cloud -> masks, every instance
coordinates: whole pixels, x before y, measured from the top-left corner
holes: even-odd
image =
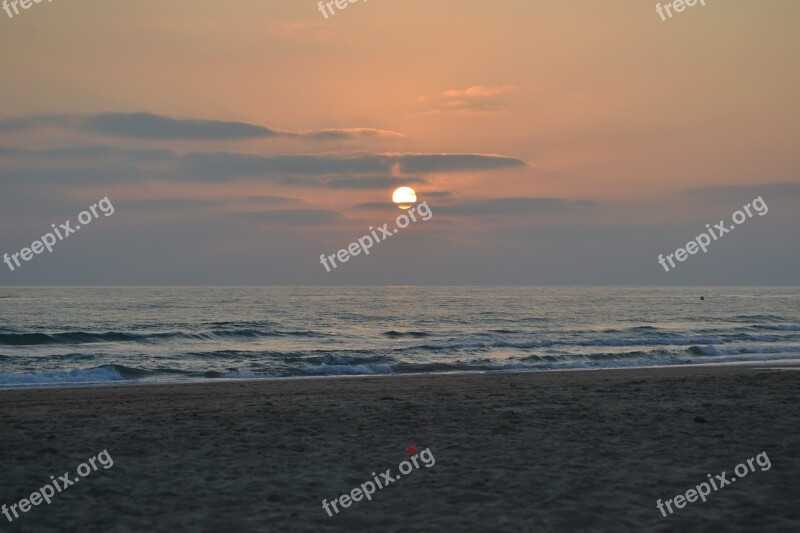
[[[446,98],[461,98],[466,97],[470,98],[483,97],[485,98],[514,91],[516,87],[511,85],[499,86],[484,86],[477,85],[462,89],[449,89],[443,93]]]
[[[168,139],[197,140],[237,140],[262,137],[273,137],[279,135],[275,131],[265,127],[241,122],[173,118],[147,113],[106,113],[85,118],[81,125],[82,129],[94,133],[130,138],[163,140]]]
[[[211,208],[229,208],[233,206],[246,206],[240,212],[254,211],[255,209],[268,207],[273,208],[287,208],[304,204],[303,200],[289,197],[274,195],[254,195],[243,197],[225,197],[221,196],[209,197],[148,198],[131,200],[127,199],[118,201],[119,206],[129,210],[137,209],[154,210],[172,210],[198,208],[206,209]]]
[[[237,213],[232,217],[249,223],[290,224],[293,226],[312,226],[337,221],[343,218],[341,214],[335,210],[323,209],[304,208],[302,209],[292,209],[270,210],[255,212],[243,212]]]
[[[129,149],[110,146],[89,146],[33,150],[10,147],[0,147],[0,157],[27,159],[46,159],[61,160],[84,159],[101,159],[118,158],[157,161],[164,161],[177,156],[176,152],[170,150],[152,149]]]
[[[374,177],[356,178],[348,177],[350,178],[340,178],[329,181],[324,185],[329,188],[342,189],[382,190],[393,187],[397,187],[418,184],[427,184],[428,182],[421,178]]]
[[[295,134],[289,134],[287,135],[311,138],[321,140],[339,140],[365,138],[401,138],[405,136],[400,133],[388,130],[369,128],[342,128],[340,129],[325,129],[300,131]]]
[[[394,203],[386,201],[383,202],[375,201],[357,204],[351,207],[354,209],[362,209],[367,210],[384,209],[388,207],[397,207]]]
[[[525,166],[524,162],[518,159],[492,154],[402,154],[364,153],[357,155],[287,155],[265,156],[260,154],[224,151],[179,153],[167,150],[129,149],[105,146],[86,146],[69,148],[40,150],[0,147],[0,183],[12,184],[48,182],[61,185],[101,182],[105,183],[141,180],[217,182],[241,179],[258,179],[290,186],[365,189],[377,189],[396,185],[429,183],[418,174],[505,169]]]
[[[427,116],[447,113],[463,115],[491,115],[509,109],[496,97],[513,91],[517,88],[511,85],[497,86],[489,86],[475,85],[464,89],[450,89],[442,93],[444,100],[439,102],[434,108],[416,114],[413,116]]]
[[[435,209],[437,213],[447,214],[455,216],[515,216],[533,214],[540,214],[563,213],[595,205],[592,201],[574,201],[561,198],[502,197],[489,199],[468,201],[446,205],[436,205]],[[373,201],[354,205],[351,209],[368,210],[383,209],[396,206],[391,202]],[[427,193],[423,192],[418,194],[418,200],[439,199],[448,199],[453,194],[445,191],[434,191]]]
[[[243,198],[243,200],[249,202],[269,204],[293,204],[304,203],[304,201],[296,198],[274,195],[254,195]]]
[[[386,156],[368,155],[353,157],[319,156],[311,155],[290,155],[266,156],[233,152],[193,152],[183,156],[177,176],[201,179],[228,179],[240,177],[254,177],[272,174],[317,175],[348,174],[378,174],[385,173],[391,169],[391,163]]]
[[[0,168],[0,184],[19,186],[24,183],[32,186],[55,185],[61,186],[90,183],[126,183],[133,182],[144,177],[155,176],[150,172],[141,170],[132,165],[118,164],[112,166],[107,164],[98,164],[94,166],[83,166],[71,168],[27,168],[23,169],[15,168]]]
[[[465,202],[448,206],[437,207],[437,212],[454,215],[465,216],[494,216],[534,214],[545,213],[562,213],[579,208],[595,205],[589,201],[573,201],[561,198],[508,197]]]
[[[424,196],[436,199],[448,199],[454,196],[452,192],[446,191],[432,191],[428,192],[424,192]]]
[[[159,211],[168,210],[176,210],[196,208],[205,208],[218,207],[224,204],[226,200],[221,198],[148,198],[150,199],[124,200],[115,202],[115,206],[124,208],[126,210],[155,210]]]
[[[490,154],[406,154],[397,157],[397,161],[405,173],[470,171],[509,168],[526,166],[523,160]]]
[[[21,117],[11,117],[0,119],[0,133],[13,133],[50,127],[65,128],[76,126],[77,118],[72,115],[43,114]]]
[[[282,137],[321,140],[342,140],[368,138],[379,139],[403,138],[403,134],[389,130],[372,128],[338,128],[295,131],[274,129],[255,124],[242,122],[169,117],[141,111],[140,113],[103,113],[92,115],[41,115],[25,117],[13,117],[0,120],[0,133],[16,133],[47,128],[57,128],[80,133],[134,139],[161,141],[165,140],[222,141]]]
[[[774,183],[738,185],[721,185],[709,186],[685,189],[680,192],[682,196],[700,197],[709,199],[732,198],[739,198],[743,196],[747,196],[755,198],[761,195],[769,195],[777,197],[800,196],[800,182],[772,182]]]
[[[194,152],[184,156],[180,174],[200,179],[229,179],[237,177],[253,177],[273,174],[306,175],[367,174],[391,174],[393,170],[398,169],[403,173],[450,172],[511,168],[525,166],[524,162],[517,159],[491,154],[370,154],[355,156],[331,156],[297,155],[265,156],[232,152]],[[283,176],[285,184],[303,184],[290,177]]]
[[[444,102],[441,109],[435,111],[439,113],[446,111],[455,112],[461,114],[494,114],[509,108],[507,106],[499,105],[495,105],[478,102],[474,102],[458,100],[459,101]]]
[[[386,176],[365,176],[353,177],[351,176],[336,178],[325,181],[316,176],[314,177],[280,177],[274,180],[278,183],[288,186],[314,188],[346,189],[361,190],[384,190],[388,188],[394,188],[402,186],[415,185],[425,185],[429,182],[422,178],[410,177],[406,178]]]

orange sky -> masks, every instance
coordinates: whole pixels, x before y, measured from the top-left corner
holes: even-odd
[[[800,4],[792,0],[761,2],[708,0],[663,22],[655,12],[655,2],[410,0],[361,0],[325,20],[312,0],[228,1],[189,0],[121,2],[59,1],[37,4],[11,19],[0,11],[0,43],[3,47],[0,115],[0,147],[30,150],[87,146],[168,150],[179,156],[199,151],[346,158],[358,155],[465,154],[506,157],[521,164],[411,172],[395,166],[386,177],[417,178],[421,200],[430,192],[450,194],[429,197],[444,213],[421,240],[464,242],[515,263],[513,280],[524,282],[528,258],[508,250],[560,247],[555,236],[543,236],[547,243],[529,241],[525,227],[622,228],[610,241],[625,241],[625,228],[654,225],[653,233],[628,244],[630,255],[647,241],[655,249],[673,249],[709,223],[740,207],[727,193],[688,199],[686,189],[724,187],[721,191],[776,191],[771,219],[797,224],[800,117],[796,100],[800,87],[798,20]],[[341,186],[353,173],[328,173],[321,184],[275,175],[178,177],[170,162],[101,158],[64,161],[31,153],[27,158],[0,154],[5,171],[0,184],[7,216],[20,231],[0,241],[6,250],[17,249],[75,206],[107,195],[122,202],[213,200],[218,204],[153,211],[122,210],[116,215],[126,227],[177,223],[212,213],[236,215],[257,209],[251,197],[281,196],[306,209],[338,212],[338,219],[314,229],[294,225],[272,231],[305,232],[305,245],[267,238],[268,246],[297,246],[297,260],[349,242],[370,225],[395,213],[355,207],[388,200],[392,189]],[[105,113],[141,113],[173,119],[237,122],[268,128],[279,135],[236,139],[117,134],[73,126],[75,122]],[[559,198],[569,206],[565,213],[514,212],[505,217],[466,208],[497,198]],[[577,273],[574,282],[661,282],[658,271],[607,278],[588,268]],[[268,280],[246,270],[247,282],[328,282],[312,268],[295,278],[280,264]],[[779,276],[789,275],[781,229],[767,235]],[[460,269],[466,247],[436,260],[436,268]],[[151,282],[175,280],[176,258],[155,269]],[[556,261],[541,266],[550,274],[529,282],[566,282]],[[489,261],[464,282],[493,282]],[[80,171],[89,166],[108,170],[109,179],[83,179]],[[7,119],[45,116],[44,125],[18,127]],[[757,266],[751,264],[731,278],[756,282]],[[51,187],[33,184],[35,172],[53,172]],[[200,280],[213,282],[222,265],[213,262]],[[346,138],[321,139],[321,131],[336,129]],[[696,280],[712,279],[712,261]],[[563,261],[578,261],[582,256],[566,252]],[[353,128],[383,130],[361,136]],[[586,236],[572,234],[574,250]],[[120,275],[121,281],[140,282],[140,277]],[[49,200],[30,206],[40,194]],[[70,117],[70,126],[52,117]],[[380,270],[377,263],[359,274]],[[76,273],[64,281],[86,279]],[[410,281],[428,280],[422,272]],[[796,246],[788,257],[797,262]]]

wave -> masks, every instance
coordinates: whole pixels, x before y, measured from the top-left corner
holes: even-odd
[[[130,381],[137,381],[160,376],[174,376],[191,377],[194,373],[178,369],[163,369],[151,370],[126,366],[117,364],[109,364],[96,367],[66,370],[46,370],[31,372],[0,374],[0,386],[30,385],[70,384],[93,383],[100,383]]]
[[[364,364],[360,365],[323,365],[300,370],[302,374],[311,375],[320,375],[324,376],[331,375],[365,375],[388,374],[394,373],[391,365],[381,364]]]
[[[667,350],[654,350],[650,351],[636,350],[627,352],[602,352],[586,354],[535,354],[529,355],[521,359],[523,361],[546,362],[555,362],[581,360],[602,361],[608,361],[626,359],[636,359],[644,361],[651,361],[660,358],[668,358],[673,356],[673,353]]]
[[[800,354],[800,346],[795,345],[791,346],[762,346],[758,347],[746,346],[723,348],[713,345],[691,346],[685,351],[693,355],[709,356],[728,355],[765,354],[787,353],[788,354]]]
[[[203,373],[202,377],[209,379],[260,379],[276,377],[282,377],[281,374],[260,372],[256,372],[241,370],[237,370],[232,372],[208,371]]]
[[[678,337],[662,336],[658,338],[625,338],[595,339],[575,342],[574,345],[590,347],[593,346],[625,346],[656,345],[664,346],[675,345],[708,344],[720,344],[726,342],[722,337]]]
[[[299,360],[307,364],[331,365],[368,364],[374,364],[391,362],[393,359],[379,355],[369,355],[365,356],[347,355],[331,353],[321,355],[302,358]]]
[[[126,379],[123,374],[130,374],[120,365],[107,365],[99,367],[86,369],[77,369],[62,371],[43,371],[23,373],[0,374],[0,385],[31,385],[77,383],[97,383],[119,381]]]
[[[526,332],[518,330],[504,329],[492,329],[485,332],[476,333],[477,335],[486,336],[490,336],[494,334],[502,334],[506,335],[515,334],[525,334]]]
[[[676,336],[671,333],[661,332],[655,335],[604,337],[581,340],[573,338],[558,339],[516,340],[507,340],[499,338],[481,340],[465,338],[452,338],[439,342],[430,342],[414,346],[414,349],[445,352],[463,349],[482,349],[503,348],[526,349],[545,348],[562,346],[573,347],[625,347],[648,346],[682,346],[723,344],[745,342],[759,343],[795,340],[795,336],[755,335],[743,333],[727,334],[712,336]]]
[[[693,346],[689,347],[686,351],[693,355],[723,355],[720,351],[716,346],[712,345],[708,345],[706,346]]]
[[[775,325],[756,325],[750,326],[754,329],[763,330],[788,331],[800,331],[800,326],[793,324],[777,324]]]
[[[114,332],[100,333],[71,332],[53,334],[35,333],[0,334],[0,345],[10,345],[14,346],[31,345],[56,344],[76,344],[98,342],[113,342],[134,340],[136,336],[132,334]]]
[[[84,344],[108,342],[148,342],[169,339],[199,339],[244,338],[281,337],[291,336],[306,337],[325,337],[325,334],[309,331],[292,331],[272,330],[268,331],[253,329],[240,329],[238,330],[213,330],[205,332],[190,333],[184,332],[169,332],[144,334],[136,333],[114,332],[94,333],[84,332],[44,333],[16,333],[0,334],[0,345],[22,346],[60,344]]]
[[[99,367],[58,371],[50,370],[33,372],[0,374],[0,388],[66,385],[86,385],[162,381],[222,379],[263,379],[291,377],[384,375],[426,373],[537,371],[568,369],[589,369],[664,366],[708,362],[705,358],[711,356],[718,362],[741,361],[741,356],[746,355],[748,360],[763,360],[796,359],[800,353],[800,346],[723,349],[713,345],[688,347],[684,354],[702,357],[694,360],[680,353],[663,350],[584,354],[537,354],[515,361],[494,361],[487,359],[424,362],[390,361],[376,357],[369,360],[362,360],[354,357],[333,355],[307,360],[304,366],[266,365],[260,368],[185,370],[173,368],[160,368],[155,370],[117,365],[104,365]]]
[[[439,351],[466,348],[515,348],[520,349],[543,348],[558,346],[592,347],[615,346],[619,347],[656,345],[660,346],[706,344],[724,344],[725,340],[718,338],[673,337],[675,338],[601,338],[582,341],[576,340],[541,340],[521,341],[469,342],[462,341],[458,339],[450,339],[450,344],[423,344],[413,348],[431,351]]]
[[[316,338],[330,336],[319,332],[307,331],[295,331],[273,330],[268,331],[255,329],[243,329],[239,330],[235,329],[233,330],[213,330],[207,333],[185,334],[181,335],[187,335],[191,338],[200,338],[241,337],[253,338],[268,337],[285,337],[290,336],[295,337],[314,337]]]
[[[392,338],[397,338],[408,337],[419,338],[428,337],[432,334],[425,332],[412,331],[406,332],[400,332],[392,330],[383,333],[383,335]]]
[[[782,316],[766,314],[764,315],[739,315],[735,317],[741,321],[782,321],[786,319]]]

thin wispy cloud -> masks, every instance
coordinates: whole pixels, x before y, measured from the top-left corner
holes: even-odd
[[[443,93],[445,97],[452,98],[468,98],[489,97],[514,91],[516,87],[511,85],[497,86],[486,86],[477,85],[462,89],[449,89]]]
[[[11,117],[0,120],[0,133],[16,133],[53,128],[83,134],[155,141],[171,140],[192,141],[232,141],[275,137],[320,140],[340,140],[369,138],[382,139],[403,138],[402,133],[384,129],[356,127],[352,128],[332,128],[295,131],[272,128],[245,122],[171,117],[150,113],[104,113],[86,116],[74,115],[41,115],[25,117]]]
[[[402,133],[386,130],[370,128],[341,128],[337,129],[326,129],[301,131],[296,133],[285,132],[286,135],[292,136],[305,137],[322,140],[336,140],[366,138],[401,138],[405,136]]]
[[[92,146],[84,148],[50,149],[37,150],[0,147],[0,158],[14,161],[14,166],[6,165],[0,170],[0,183],[11,183],[52,181],[60,183],[144,179],[208,182],[253,178],[266,179],[288,184],[319,186],[323,184],[338,188],[375,188],[399,183],[398,178],[403,178],[404,183],[425,183],[420,176],[430,173],[447,173],[510,169],[524,167],[526,162],[518,159],[494,154],[439,153],[435,154],[393,154],[373,153],[354,155],[312,155],[306,154],[269,156],[258,154],[226,151],[177,153],[165,150],[147,150]]]
[[[757,184],[719,185],[690,188],[680,191],[683,196],[708,198],[715,199],[745,196],[764,194],[769,194],[782,197],[795,197],[800,196],[800,181],[792,182],[780,182]]]
[[[325,183],[325,186],[329,188],[340,189],[384,190],[405,186],[414,185],[423,185],[428,183],[425,179],[409,177],[408,178],[390,177],[370,177],[358,178],[349,177],[331,180]]]
[[[186,119],[178,119],[147,113],[107,113],[84,119],[81,125],[84,130],[93,133],[129,138],[162,140],[167,139],[198,140],[236,140],[263,137],[273,137],[280,134],[274,130],[261,126],[239,122],[210,120]]]
[[[522,167],[526,164],[518,159],[491,154],[368,154],[353,156],[284,155],[268,156],[231,152],[192,152],[181,157],[175,176],[202,179],[224,179],[272,175],[313,175],[326,176],[340,174],[358,174],[367,175],[400,173],[405,174],[419,174],[444,172],[463,172]]]
[[[585,200],[573,200],[564,198],[544,197],[505,197],[463,200],[454,200],[453,194],[445,191],[433,191],[418,194],[418,198],[436,202],[436,213],[460,218],[485,217],[500,217],[524,221],[526,215],[550,214],[563,214],[576,213],[597,206],[596,202]],[[394,205],[390,202],[377,202],[373,201],[356,204],[351,208],[361,210],[382,210]]]
[[[294,229],[299,226],[315,226],[337,221],[343,218],[341,214],[337,211],[329,209],[300,208],[298,209],[284,209],[268,210],[256,212],[242,212],[231,215],[233,220],[240,220],[253,223],[276,224],[281,224],[288,228]]]
[[[525,167],[525,162],[519,159],[493,154],[471,154],[467,153],[451,154],[440,153],[442,154],[405,154],[394,158],[404,172],[411,173],[442,172],[473,171]]]
[[[414,116],[430,116],[448,113],[463,115],[492,115],[507,110],[509,106],[498,97],[515,91],[516,87],[512,85],[492,86],[474,85],[461,89],[455,88],[444,91],[435,107],[415,114]],[[419,97],[417,103],[425,102],[425,97]]]
[[[564,213],[593,206],[593,202],[585,200],[571,200],[560,198],[521,197],[503,197],[469,201],[438,207],[436,211],[446,214],[464,216],[514,216],[530,214],[557,213]]]

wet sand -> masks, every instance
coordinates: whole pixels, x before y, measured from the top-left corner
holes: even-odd
[[[800,372],[756,367],[685,367],[660,369],[213,382],[197,384],[2,391],[0,395],[0,504],[12,505],[67,471],[73,478],[78,464],[106,449],[113,459],[113,467],[96,471],[10,523],[0,514],[0,529],[12,531],[379,531],[562,531],[593,530],[800,531]],[[330,517],[321,506],[389,469],[396,475],[407,446],[430,450],[436,461],[430,469],[422,465],[383,489]],[[664,519],[655,502],[672,498],[724,471],[766,451],[772,468],[755,471]]]

